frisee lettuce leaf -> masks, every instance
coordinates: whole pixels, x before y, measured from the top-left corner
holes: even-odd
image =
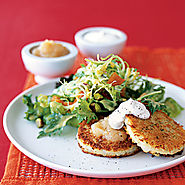
[[[96,114],[91,110],[90,106],[91,102],[87,102],[86,100],[81,100],[81,101],[78,107],[77,106],[73,112],[72,110],[72,114],[75,114],[77,119],[78,119],[79,124],[80,123],[84,120],[86,120],[88,124],[91,120],[96,119],[98,119]]]
[[[61,135],[62,132],[64,128],[67,124],[68,121],[74,117],[76,116],[74,115],[68,115],[62,116],[64,115],[53,113],[55,114],[51,114],[45,117],[44,120],[46,124],[43,129],[39,134],[38,138],[40,138],[44,136]]]

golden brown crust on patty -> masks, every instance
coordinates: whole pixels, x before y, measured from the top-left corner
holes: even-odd
[[[131,149],[132,149],[132,152],[125,152],[127,151],[123,152],[125,154],[119,155],[115,155],[117,154],[112,155],[108,155],[108,154],[105,155],[101,153],[102,154],[98,153],[96,153],[93,149],[93,152],[91,152],[84,149],[86,148],[84,148],[78,143],[79,146],[83,152],[89,154],[102,157],[115,158],[119,158],[133,155],[139,152],[140,151],[140,147],[139,149],[136,145],[133,145]]]
[[[133,144],[130,138],[128,137],[123,141],[119,141],[115,142],[109,141],[102,137],[103,136],[98,137],[94,136],[92,132],[91,131],[91,124],[87,124],[84,122],[83,122],[78,129],[78,143],[81,148],[83,152],[93,154],[93,155],[112,157],[118,157],[130,155],[135,154],[140,149],[135,145],[137,144]],[[111,156],[109,156],[109,154],[102,155],[103,152],[98,153],[95,151],[105,151],[105,153],[107,152],[112,153]],[[90,146],[92,150],[93,151],[88,150],[88,152],[85,148],[88,146]],[[132,150],[131,153],[129,150]],[[128,149],[128,152],[125,151],[127,151]],[[115,152],[115,156],[114,154]]]
[[[126,115],[126,128],[127,132],[135,143],[139,144],[140,147],[146,152],[148,152],[144,148],[145,146],[150,147],[150,151],[149,152],[155,155],[161,154],[166,155],[172,155],[180,151],[184,148],[185,144],[185,131],[182,126],[181,126],[163,112],[161,111],[156,111],[149,119],[143,120],[136,117],[132,115]]]

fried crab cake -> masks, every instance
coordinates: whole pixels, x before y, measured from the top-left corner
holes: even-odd
[[[140,150],[137,146],[136,144],[132,143],[132,141],[126,133],[127,132],[123,129],[117,130],[111,128],[108,123],[108,118],[104,118],[93,124],[88,124],[84,122],[82,123],[78,129],[78,132],[77,137],[78,143],[83,152],[99,156],[110,157],[119,157],[132,155],[139,151]]]
[[[129,134],[133,142],[137,144],[143,151],[147,153],[148,152],[156,156],[162,155],[166,156],[167,155],[173,155],[183,150],[185,145],[185,131],[182,126],[181,126],[172,119],[162,111],[156,111],[149,119],[143,120],[136,117],[132,115],[126,115],[126,121],[125,119],[126,129],[127,133]]]

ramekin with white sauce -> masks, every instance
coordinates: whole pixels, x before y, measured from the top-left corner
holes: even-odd
[[[79,31],[75,34],[75,41],[77,46],[82,54],[86,57],[91,57],[95,59],[96,59],[98,53],[100,56],[101,57],[105,57],[110,54],[120,54],[122,51],[126,43],[127,39],[127,35],[123,32],[120,30],[114,28],[106,27],[88,27],[90,28],[86,28]]]

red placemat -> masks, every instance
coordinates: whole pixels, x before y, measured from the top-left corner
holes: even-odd
[[[130,184],[128,185],[137,184],[143,184],[141,185],[150,184],[154,185],[161,184],[185,184],[185,163],[183,163],[167,170],[152,174],[143,176],[129,178],[117,179],[107,179],[89,178],[72,175],[57,171],[44,166],[32,160],[26,156],[18,150],[17,150],[11,143],[4,175],[0,185],[41,185],[50,184],[54,185],[69,184],[101,184]],[[127,60],[130,65],[136,67],[143,74],[147,74],[153,77],[158,77],[162,79],[173,83],[182,87],[185,87],[184,81],[185,79],[184,73],[185,69],[185,49],[180,49],[176,50],[170,49],[158,49],[152,50],[145,48],[127,47],[122,55],[126,61]],[[34,80],[34,76],[32,74],[28,74],[24,89],[26,89],[36,84]],[[73,73],[80,65],[80,63],[84,63],[83,58],[80,54],[76,61],[75,67],[68,73]]]

